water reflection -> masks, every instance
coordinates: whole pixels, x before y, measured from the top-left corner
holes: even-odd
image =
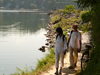
[[[0,13],[0,31],[3,32],[12,32],[10,31],[16,32],[20,32],[24,34],[25,33],[33,33],[42,27],[45,27],[48,21],[48,16],[46,14],[42,14],[34,13],[35,14],[31,13]]]
[[[45,42],[46,37],[43,35],[46,33],[45,29],[40,29],[40,30],[34,33],[33,35],[29,34],[22,35],[20,34],[10,34],[5,37],[1,36],[0,37],[0,75],[2,75],[4,73],[7,75],[16,71],[16,67],[18,67],[22,69],[27,66],[29,70],[32,69],[34,69],[36,66],[37,61],[43,57],[46,56],[44,55],[48,53],[47,52],[43,53],[37,49],[46,43]]]
[[[36,66],[37,61],[43,57],[47,54],[47,52],[43,53],[42,52],[38,50],[41,46],[45,45],[45,41],[46,37],[42,34],[44,34],[46,33],[45,29],[41,29],[41,28],[45,28],[48,22],[48,17],[46,13],[42,13],[24,12],[16,12],[13,10],[20,10],[21,8],[26,9],[33,9],[34,6],[37,9],[44,11],[50,11],[54,9],[63,8],[66,4],[70,4],[71,3],[69,2],[73,0],[67,1],[66,2],[63,0],[32,0],[28,2],[28,0],[8,0],[3,0],[5,1],[0,1],[2,2],[0,6],[1,7],[7,11],[5,12],[0,12],[0,75],[2,75],[4,72],[7,75],[16,71],[16,67],[18,67],[22,69],[27,66],[30,69],[34,69]],[[7,12],[8,10],[5,9],[9,9],[9,10],[13,9],[11,13],[11,11]],[[30,6],[31,4],[31,8]],[[61,3],[62,2],[64,3]]]

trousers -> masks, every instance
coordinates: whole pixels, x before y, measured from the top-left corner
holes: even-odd
[[[61,62],[60,68],[61,67],[65,66],[64,65],[64,52],[62,50],[60,54],[60,52],[55,54],[55,64],[56,68],[59,68],[59,59]]]
[[[77,64],[78,54],[78,50],[79,49],[70,47],[69,49],[70,55],[69,56],[70,60],[69,58],[70,64],[70,66],[75,66]]]

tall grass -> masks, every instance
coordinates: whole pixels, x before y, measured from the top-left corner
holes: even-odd
[[[54,64],[55,60],[54,51],[52,48],[50,51],[50,54],[49,54],[44,58],[38,62],[37,67],[33,72],[33,75],[39,75],[41,72],[46,71],[50,68],[50,66]]]

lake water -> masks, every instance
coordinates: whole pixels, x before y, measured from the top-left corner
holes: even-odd
[[[64,8],[65,5],[74,4],[72,1],[74,0],[71,0],[36,0],[1,0],[0,7],[0,75],[8,75],[17,71],[19,68],[23,70],[27,68],[29,70],[33,69],[35,68],[37,63],[39,59],[43,58],[49,52],[44,52],[44,53],[38,50],[40,47],[46,43],[46,37],[44,35],[46,32],[45,27],[47,26],[48,20],[49,17],[48,17],[47,13],[43,13],[43,12],[47,12],[53,10],[61,8]],[[29,9],[31,5],[33,7],[30,9],[32,9],[36,8],[36,10],[32,10],[30,11]],[[25,12],[26,9],[28,9],[28,11]],[[38,8],[39,10],[40,11],[36,11]]]
[[[35,68],[37,63],[39,59],[43,58],[48,52],[44,52],[44,53],[38,50],[43,44],[44,46],[46,41],[46,37],[44,35],[46,32],[45,28],[47,24],[48,20],[48,16],[46,14],[40,13],[16,13],[10,12],[12,13],[8,13],[4,12],[6,13],[1,12],[0,15],[0,75],[4,75],[2,74],[8,75],[17,71],[18,70],[15,70],[19,68],[23,70],[27,68],[29,70],[33,69]]]

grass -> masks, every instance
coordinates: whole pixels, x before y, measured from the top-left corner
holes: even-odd
[[[38,74],[44,71],[47,71],[50,67],[51,66],[53,65],[55,61],[54,50],[52,48],[50,51],[50,54],[49,54],[44,58],[38,62],[37,67],[33,72],[33,75],[40,75]]]
[[[40,75],[40,73],[41,73],[48,70],[50,67],[50,66],[54,65],[55,60],[54,49],[51,49],[49,54],[46,55],[43,59],[39,60],[39,61],[35,70],[30,71],[32,72],[27,72],[21,71],[19,74],[18,72],[14,74],[10,74],[13,75]]]

